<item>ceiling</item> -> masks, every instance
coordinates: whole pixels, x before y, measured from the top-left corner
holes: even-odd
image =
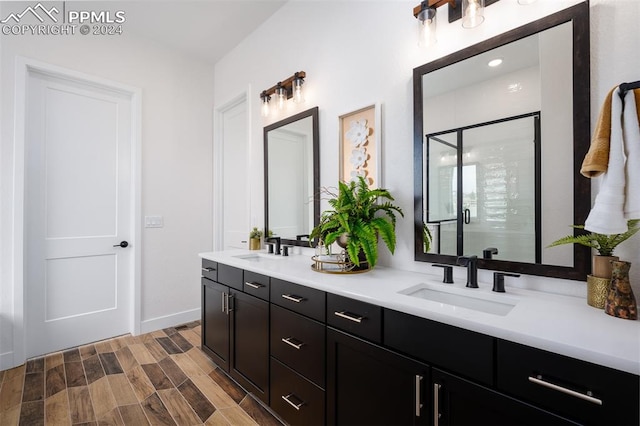
[[[209,63],[214,64],[235,47],[282,6],[287,0],[204,0],[196,1],[184,0],[162,1],[106,1],[85,3],[89,11],[101,8],[114,11],[121,10],[126,13],[126,21],[123,25],[123,30],[147,37],[172,48],[177,49]]]

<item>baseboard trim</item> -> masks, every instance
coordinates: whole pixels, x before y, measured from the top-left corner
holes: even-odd
[[[15,367],[17,366],[13,364],[14,362],[14,353],[12,350],[11,352],[7,352],[0,354],[0,371],[5,370],[7,370]]]
[[[140,325],[140,335],[158,330],[179,325],[201,319],[201,308],[191,310],[177,313],[160,317],[158,317],[142,321]]]

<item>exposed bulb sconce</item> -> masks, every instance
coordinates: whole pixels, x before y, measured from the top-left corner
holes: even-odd
[[[304,98],[302,86],[306,77],[306,73],[303,71],[294,73],[294,75],[280,82],[268,89],[261,92],[260,96],[262,104],[261,111],[263,117],[267,117],[270,112],[270,103],[272,94],[275,98],[275,100],[278,110],[284,110],[287,100],[293,98],[294,103],[300,103],[304,102]]]
[[[436,35],[436,29],[437,25],[436,16],[436,9],[445,4],[449,4],[455,7],[457,1],[453,0],[423,0],[419,6],[414,7],[413,12],[414,16],[418,21],[419,26],[418,29],[418,45],[422,47],[428,47],[433,45],[437,42]]]
[[[479,26],[484,20],[484,0],[462,0],[462,24],[463,28],[473,28]]]

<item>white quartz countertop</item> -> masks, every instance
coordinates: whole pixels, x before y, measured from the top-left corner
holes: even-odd
[[[297,254],[286,257],[271,255],[261,252],[237,249],[217,252],[201,253],[200,257],[228,265],[266,275],[436,321],[620,370],[640,375],[640,321],[625,320],[608,316],[601,310],[587,305],[586,299],[509,287],[506,282],[506,293],[491,292],[492,283],[479,282],[479,289],[465,288],[465,281],[459,279],[453,284],[442,284],[442,270],[434,268],[434,275],[380,267],[368,272],[359,274],[331,274],[315,272],[311,268],[312,261],[309,256]],[[441,288],[446,292],[504,301],[517,304],[504,316],[437,302],[398,293],[425,282],[432,290]],[[259,259],[246,260],[242,256],[259,254]]]

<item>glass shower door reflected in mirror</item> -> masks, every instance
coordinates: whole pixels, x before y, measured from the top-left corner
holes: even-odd
[[[489,247],[498,248],[499,254],[493,258],[512,261],[529,262],[539,262],[541,253],[539,204],[540,178],[540,133],[539,112],[427,135],[425,152],[428,177],[425,183],[427,206],[424,219],[433,236],[432,253],[454,255],[482,255],[483,250]]]

